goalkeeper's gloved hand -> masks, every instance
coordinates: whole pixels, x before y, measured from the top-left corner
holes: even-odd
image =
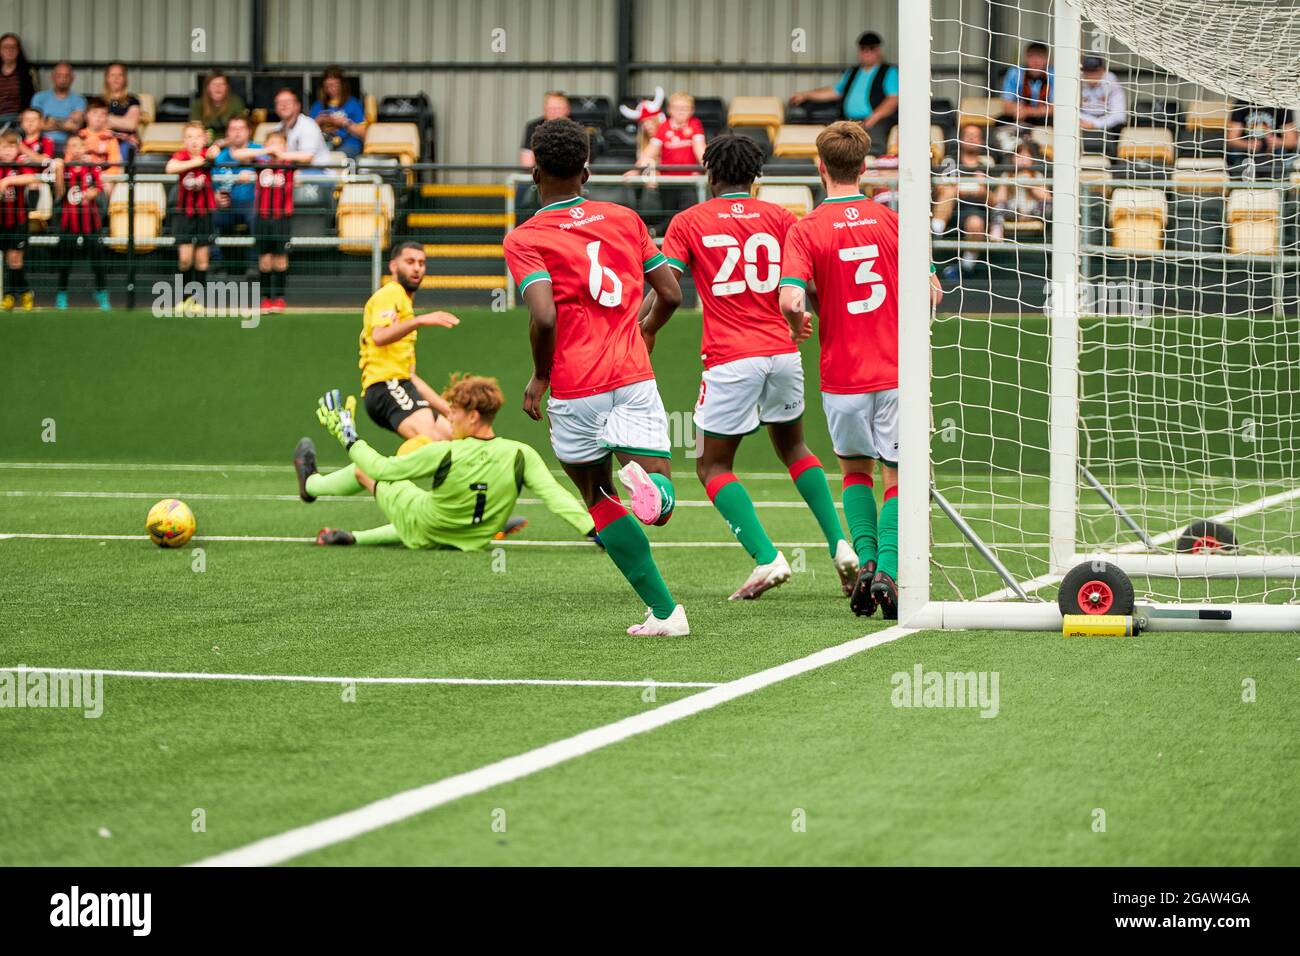
[[[358,439],[354,416],[356,405],[356,398],[350,394],[345,400],[341,400],[339,389],[333,389],[325,393],[319,401],[317,412],[317,417],[320,422],[345,448],[350,448]]]

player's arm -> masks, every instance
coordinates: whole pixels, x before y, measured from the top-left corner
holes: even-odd
[[[534,364],[533,375],[525,390],[523,409],[533,420],[542,420],[541,406],[548,387],[554,359],[557,316],[551,279],[547,276],[527,283],[523,290],[523,298],[530,315],[530,343]]]
[[[357,440],[348,449],[349,459],[367,475],[377,481],[415,480],[433,476],[452,451],[452,442],[433,442],[422,446],[410,454],[391,457],[382,455],[369,446],[364,440]]]
[[[382,326],[372,327],[371,338],[374,344],[381,347],[392,344],[421,327],[435,327],[452,328],[459,324],[459,319],[451,313],[440,311],[435,311]]]
[[[524,483],[542,502],[551,513],[563,519],[581,534],[590,534],[594,529],[594,522],[584,505],[555,479],[536,450],[529,446],[524,446]]]
[[[805,245],[802,233],[797,227],[787,233],[782,253],[782,267],[779,285],[779,306],[791,329],[792,340],[798,343],[807,339],[812,333],[812,316],[809,311],[809,292],[813,286],[811,259]]]
[[[0,189],[38,184],[41,180],[40,174],[24,174],[0,178]]]
[[[187,160],[169,159],[163,171],[167,174],[178,174],[202,167],[208,163],[207,156],[199,156]]]

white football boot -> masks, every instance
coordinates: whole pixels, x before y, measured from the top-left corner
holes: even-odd
[[[730,596],[729,600],[754,600],[764,593],[790,580],[791,569],[784,555],[780,551],[772,562],[756,566],[746,582]]]
[[[683,606],[678,603],[669,618],[661,620],[654,617],[653,612],[648,609],[645,622],[628,628],[627,633],[634,636],[655,636],[676,637],[689,635],[689,626]]]
[[[841,539],[837,545],[834,560],[835,567],[839,575],[844,596],[850,596],[853,591],[859,569],[858,557],[852,546],[847,540]]]

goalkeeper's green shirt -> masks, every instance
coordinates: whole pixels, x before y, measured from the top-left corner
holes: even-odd
[[[397,457],[382,456],[361,439],[348,450],[351,460],[378,483],[376,499],[408,548],[447,546],[463,550],[481,550],[505,524],[525,487],[552,512],[586,535],[595,525],[583,504],[558,483],[532,446],[498,436],[490,439],[468,438],[426,444],[410,454]]]

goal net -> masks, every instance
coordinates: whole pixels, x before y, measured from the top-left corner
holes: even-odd
[[[903,528],[904,620],[945,626],[1060,627],[1060,611],[1137,613],[1150,628],[1300,630],[1300,225],[1295,108],[1300,105],[1300,3],[1274,0],[911,0],[900,4],[901,166],[932,165],[930,187],[900,185],[905,257],[925,244],[946,289],[925,347],[903,341],[904,436],[923,421],[932,434],[927,453],[903,450],[902,505],[916,523]],[[921,283],[901,278],[904,315],[914,315]],[[930,72],[929,100],[912,69],[924,45]]]

